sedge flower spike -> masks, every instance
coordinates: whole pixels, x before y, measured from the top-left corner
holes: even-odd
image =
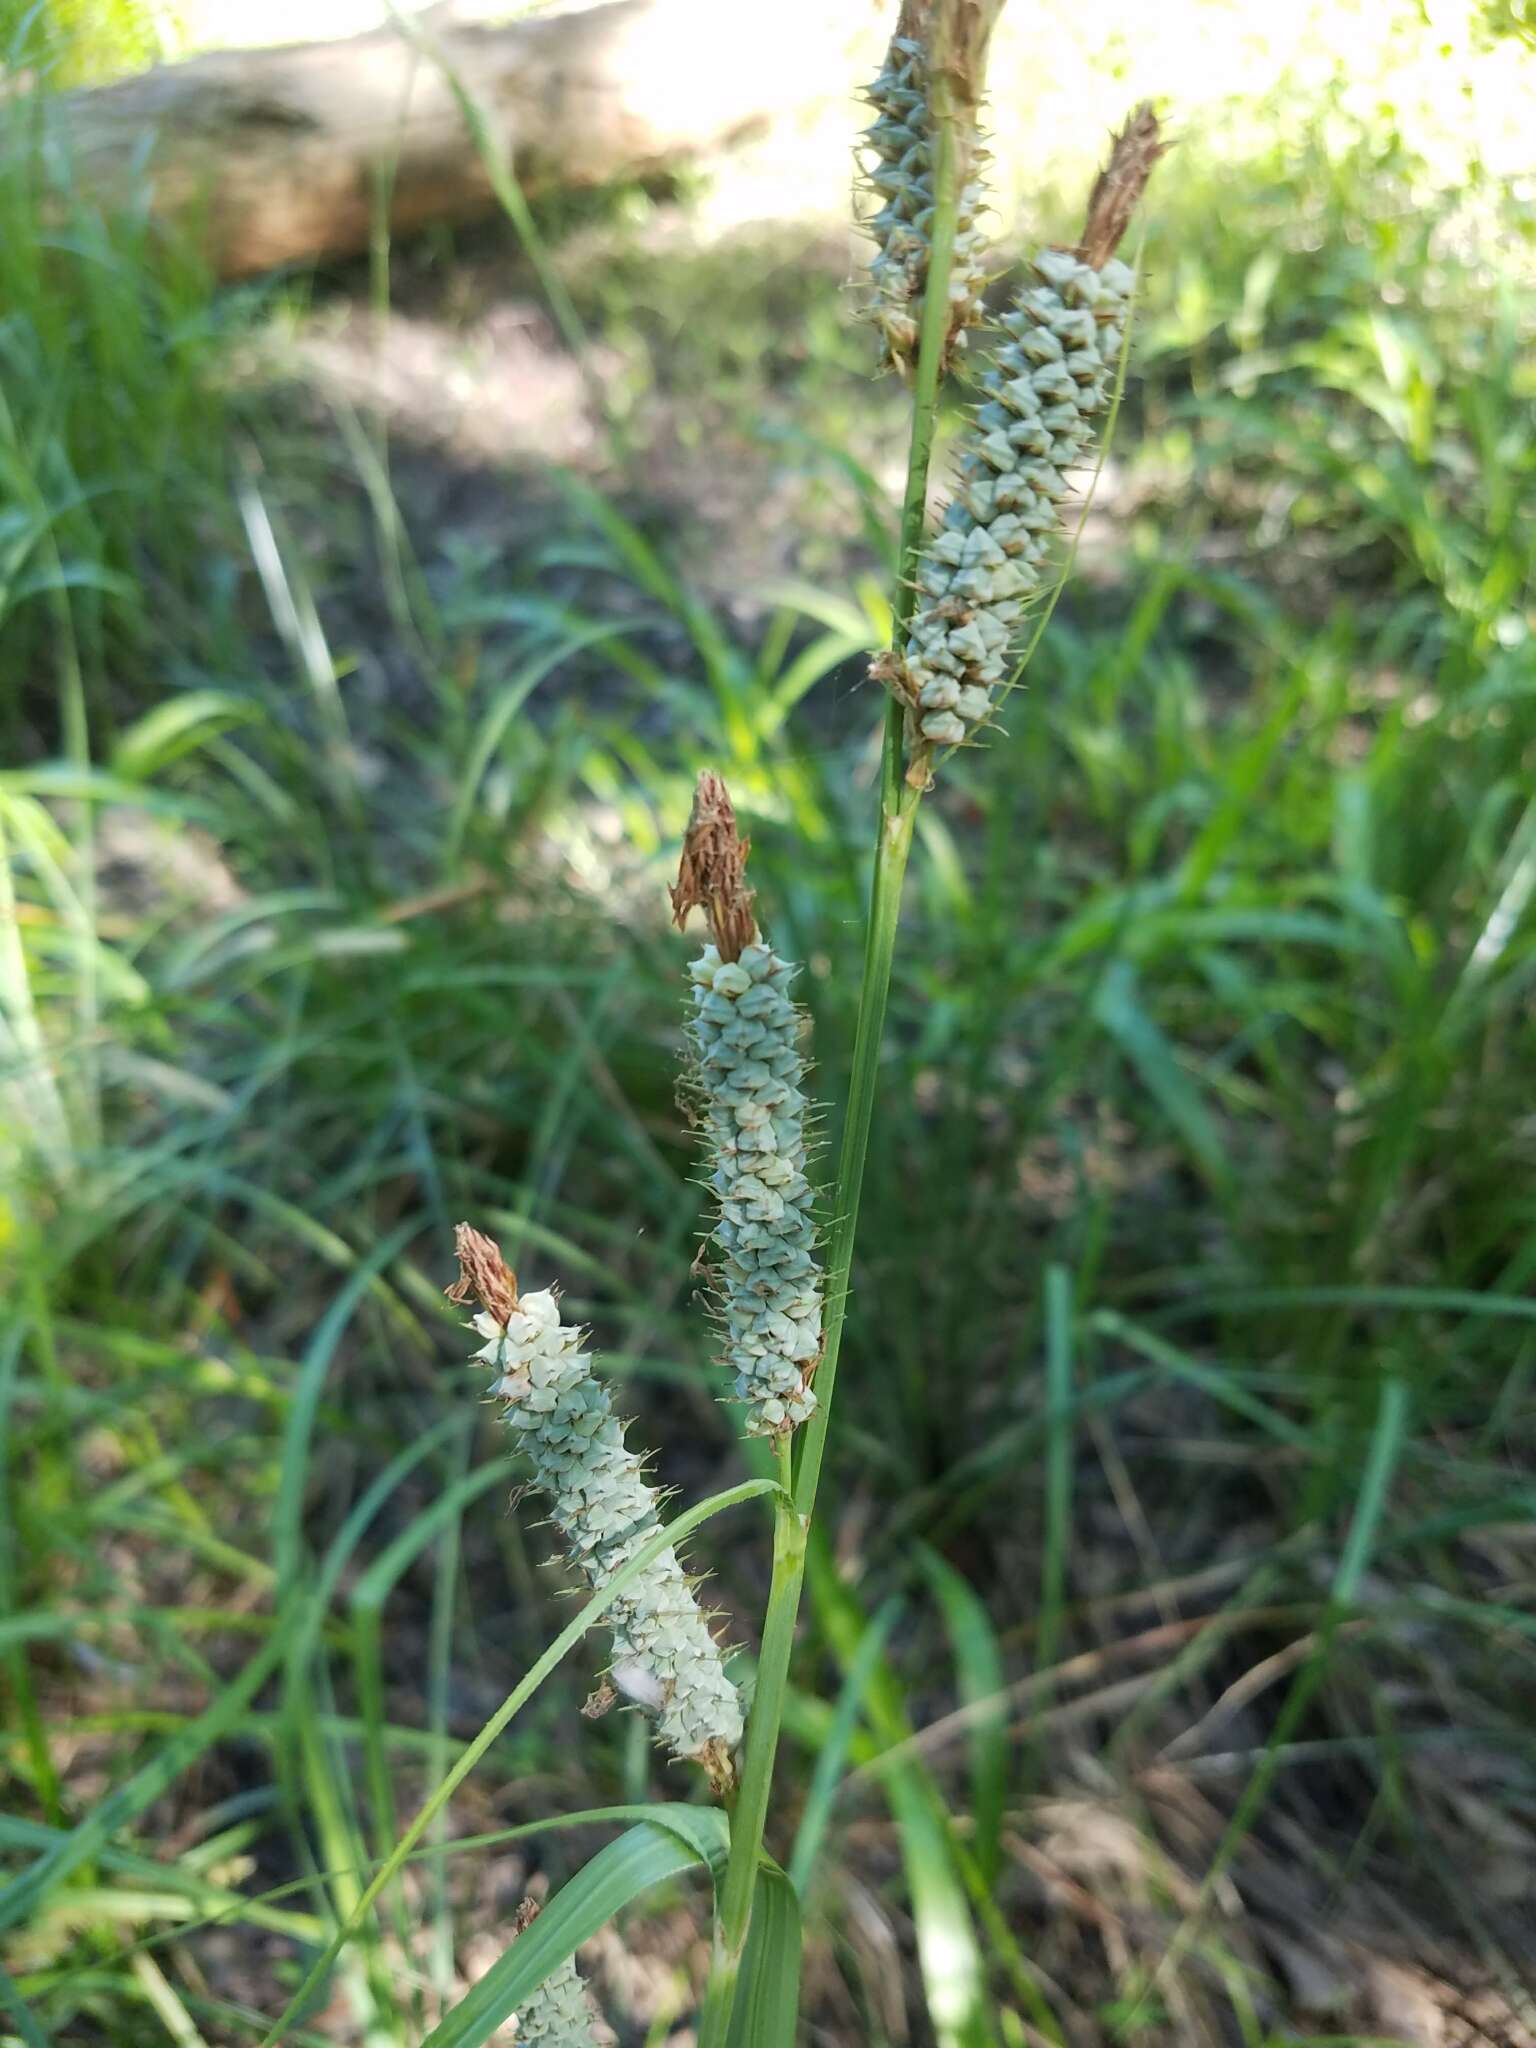
[[[447,1292],[455,1302],[480,1301],[472,1326],[484,1342],[475,1360],[497,1373],[489,1392],[507,1402],[504,1417],[551,1507],[551,1516],[570,1558],[594,1588],[601,1588],[662,1528],[657,1492],[644,1481],[640,1459],[628,1449],[607,1388],[594,1375],[581,1328],[563,1323],[554,1291],[521,1294],[494,1241],[463,1223],[456,1234],[461,1277]],[[732,1754],[744,1729],[739,1697],[675,1552],[666,1549],[613,1600],[605,1616],[613,1637],[614,1685],[656,1715],[658,1737],[677,1757],[700,1762],[723,1790],[733,1782]]]
[[[1019,622],[1048,579],[1070,474],[1089,449],[1111,400],[1136,278],[1113,254],[1163,145],[1154,113],[1143,105],[1120,136],[1094,190],[1083,240],[1075,250],[1044,249],[1029,264],[1031,279],[1001,322],[1002,335],[979,380],[985,398],[960,457],[956,490],[939,531],[923,550],[917,568],[917,599],[901,652],[883,657],[874,670],[905,701],[912,757],[908,780],[925,787],[933,747],[963,743],[991,718],[996,688],[1005,681]]]
[[[808,1420],[816,1405],[811,1379],[822,1349],[822,1286],[811,1187],[807,1177],[805,1061],[798,1047],[805,1019],[789,995],[795,972],[758,934],[743,873],[749,843],[739,837],[726,785],[708,772],[701,774],[672,904],[680,928],[692,907],[706,908],[714,939],[688,967],[693,1006],[688,1028],[693,1058],[684,1100],[704,1132],[717,1213],[709,1241],[718,1255],[712,1266],[724,1341],[723,1361],[734,1374],[735,1393],[745,1406],[745,1433],[779,1437]]]
[[[964,344],[965,330],[977,322],[987,274],[988,243],[977,224],[985,199],[976,175],[975,95],[985,28],[961,36],[949,18],[960,11],[956,0],[905,0],[884,64],[866,94],[878,117],[863,136],[873,159],[866,183],[882,204],[865,225],[878,247],[869,267],[874,292],[869,314],[880,331],[886,364],[911,372],[917,357],[935,208],[938,66],[942,62],[956,112],[955,136],[962,159],[949,286],[949,312],[945,354]],[[934,37],[941,36],[947,50],[935,52]]]
[[[568,1957],[531,1993],[513,2017],[516,2048],[600,2048],[600,2042],[612,2038],[596,2032],[596,2015],[592,2000],[580,1976],[574,1958]],[[522,1935],[537,1917],[539,1907],[530,1899],[518,1910],[513,1936]]]

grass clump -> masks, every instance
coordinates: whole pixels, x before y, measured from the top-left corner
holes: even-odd
[[[231,464],[240,417],[225,370],[229,344],[245,331],[253,307],[238,296],[221,300],[196,256],[160,236],[149,216],[146,185],[117,206],[93,206],[77,197],[69,150],[42,88],[0,101],[0,358],[6,397],[0,409],[0,481],[8,508],[0,540],[0,620],[17,685],[6,693],[2,726],[12,758],[82,749],[81,720],[95,718],[104,755],[119,725],[161,697],[171,647],[175,680],[220,673],[232,651],[231,591],[210,569],[210,551],[232,540]]]

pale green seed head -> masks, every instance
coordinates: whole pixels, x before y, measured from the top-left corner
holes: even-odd
[[[1096,271],[1070,252],[1047,249],[1033,260],[1034,279],[1001,322],[1001,338],[979,380],[986,399],[978,410],[976,431],[961,455],[957,488],[942,530],[924,552],[916,575],[921,597],[911,622],[902,664],[916,735],[930,745],[961,745],[989,720],[1025,606],[1043,588],[1046,556],[1042,541],[1060,530],[1060,509],[1112,391],[1134,276],[1117,260]]]
[[[718,1255],[714,1270],[725,1351],[749,1434],[777,1435],[807,1420],[816,1404],[808,1378],[821,1349],[821,1299],[810,1183],[806,1175],[804,1064],[799,1049],[801,1018],[789,995],[794,970],[760,940],[744,948],[737,962],[722,963],[710,947],[687,970],[694,993],[689,1031],[718,1219],[710,1239]]]
[[[627,1448],[606,1387],[594,1377],[579,1328],[562,1323],[556,1294],[548,1290],[521,1294],[504,1315],[480,1312],[472,1324],[482,1342],[475,1359],[496,1374],[490,1390],[506,1402],[505,1417],[531,1467],[570,1557],[595,1587],[601,1587],[662,1528],[657,1495],[644,1479],[640,1460]],[[702,1760],[716,1778],[728,1783],[729,1759],[743,1732],[742,1708],[717,1646],[675,1553],[663,1550],[615,1599],[609,1611],[616,1661],[643,1669],[656,1714],[658,1736],[678,1757]]]

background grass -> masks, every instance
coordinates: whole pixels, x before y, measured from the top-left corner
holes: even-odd
[[[924,816],[903,941],[824,1528],[773,1841],[808,1903],[810,2038],[854,2042],[1413,2038],[1409,1996],[1514,2041],[1534,1967],[1516,1907],[1531,1872],[1532,923],[1536,455],[1531,184],[1482,167],[1464,114],[1353,94],[1316,65],[1187,138],[1159,176],[1135,375],[1073,584],[993,745],[956,763]],[[0,207],[0,643],[4,650],[0,1414],[4,1414],[5,2004],[16,2041],[257,2042],[392,1840],[558,1626],[560,1578],[533,1517],[503,1513],[506,1473],[440,1293],[459,1216],[495,1229],[532,1285],[558,1275],[688,1498],[742,1475],[690,1295],[699,1196],[673,1095],[683,957],[663,896],[696,767],[721,768],[750,822],[765,924],[805,971],[820,1084],[834,1121],[851,1043],[876,708],[862,665],[881,637],[899,393],[871,383],[838,249],[781,231],[694,247],[695,195],[620,194],[544,217],[626,436],[563,469],[436,440],[388,399],[315,383],[313,339],[345,328],[364,278],[221,293],[128,210],[107,220],[76,202],[38,101],[10,100]],[[573,1870],[597,1835],[509,1830],[654,1795],[681,1798],[632,1716],[579,1720],[594,1661],[577,1652],[457,1795],[437,1853],[409,1865],[295,2039],[406,2042],[499,1951],[516,1898]],[[589,1956],[626,2040],[666,2040],[701,1965],[696,1893],[676,1880]],[[491,297],[541,317],[505,231],[396,253],[393,320],[471,333]],[[764,1588],[763,1532],[742,1514],[701,1541],[746,1672]],[[1020,232],[1059,233],[1077,163],[1051,155]],[[1446,30],[1403,8],[1382,35],[1430,72]]]

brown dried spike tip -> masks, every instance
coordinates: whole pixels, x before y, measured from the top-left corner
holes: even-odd
[[[706,911],[717,948],[723,961],[735,961],[757,933],[751,906],[754,893],[745,883],[745,867],[751,840],[740,838],[729,794],[721,777],[706,769],[699,777],[683,847],[677,884],[670,890],[675,925],[681,930],[691,909],[701,907]]]
[[[444,1291],[449,1300],[462,1305],[478,1299],[488,1313],[505,1328],[516,1309],[518,1300],[516,1276],[506,1265],[497,1242],[466,1223],[459,1223],[455,1235],[455,1248],[460,1267],[459,1278]]]
[[[1083,237],[1076,250],[1079,259],[1095,269],[1101,269],[1114,254],[1128,226],[1133,211],[1145,189],[1155,163],[1171,146],[1162,140],[1159,122],[1150,102],[1141,103],[1115,138],[1108,162],[1100,172],[1090,196]]]
[[[934,10],[930,46],[930,61],[935,75],[943,78],[953,93],[957,109],[974,118],[983,98],[987,48],[1004,0],[941,0]],[[964,154],[968,160],[974,133],[963,136]]]

